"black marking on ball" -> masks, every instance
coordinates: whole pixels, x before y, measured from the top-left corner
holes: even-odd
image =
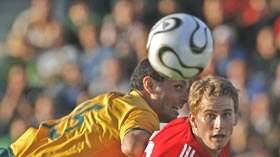
[[[169,66],[163,61],[163,57],[164,53],[170,52],[174,54],[178,60],[180,65],[185,68],[193,69],[197,69],[198,71],[197,75],[201,73],[203,70],[203,68],[199,67],[185,65],[182,61],[178,55],[172,48],[165,46],[164,46],[160,48],[158,52],[158,56],[162,65],[171,70],[174,71],[183,78],[185,79],[189,79],[194,77],[195,76],[189,77],[184,76],[182,72],[177,69],[174,68]]]
[[[182,20],[180,18],[174,17],[169,17],[171,18],[167,18],[157,24],[152,28],[151,32],[157,28],[158,26],[162,25],[164,25],[162,26],[166,28],[169,23],[168,21],[171,19],[175,21],[175,22],[174,26],[169,28],[170,29],[164,29],[164,28],[161,30],[153,33],[151,39],[149,40],[152,41],[153,37],[157,34],[165,32],[168,32],[173,30],[177,28],[181,25],[182,25]],[[149,52],[150,46],[151,45],[151,41],[148,46],[147,47],[148,52]]]
[[[195,46],[194,39],[194,35],[198,30],[200,27],[199,23],[198,23],[197,19],[193,18],[193,19],[195,22],[196,23],[196,27],[192,33],[190,38],[190,42],[189,44],[192,51],[193,52],[197,54],[200,54],[204,52],[202,51],[204,51],[206,47],[208,42],[207,34],[207,30],[206,26],[204,29],[205,39],[206,39],[205,44],[201,47],[200,47],[196,45]]]

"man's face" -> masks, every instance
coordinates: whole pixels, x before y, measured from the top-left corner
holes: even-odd
[[[234,111],[234,101],[229,97],[221,96],[208,100],[205,98],[202,99],[200,109],[197,115],[191,115],[191,119],[192,127],[194,133],[198,139],[204,146],[209,152],[215,152],[219,151],[225,147],[229,140],[232,134],[233,128],[237,122],[237,115]]]
[[[168,122],[178,117],[178,109],[180,109],[186,101],[188,93],[189,82],[187,81],[180,81],[168,79],[166,79],[162,82],[158,82],[155,88],[156,88],[156,98],[158,102],[159,105],[156,107],[158,107],[156,111],[158,115],[161,122]]]

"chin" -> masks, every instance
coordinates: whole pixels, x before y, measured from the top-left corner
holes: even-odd
[[[162,120],[161,118],[161,122],[166,123],[167,123],[175,119],[176,119],[178,114],[174,115],[165,116]]]
[[[223,143],[216,143],[214,144],[213,144],[211,149],[216,151],[221,150],[227,145]]]

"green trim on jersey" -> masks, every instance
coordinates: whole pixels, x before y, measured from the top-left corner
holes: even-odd
[[[15,157],[15,155],[13,153],[11,148],[9,147],[7,148],[0,148],[0,157]]]

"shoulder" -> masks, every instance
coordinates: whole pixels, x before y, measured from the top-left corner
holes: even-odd
[[[186,121],[188,119],[186,118],[178,118],[174,120],[165,125],[160,131],[154,132],[153,137],[152,135],[151,140],[156,141],[161,141],[170,140],[170,138],[176,140],[174,139],[179,139],[184,137],[187,136],[190,130],[188,125]],[[180,141],[182,141],[181,139]]]
[[[95,98],[88,100],[88,102],[99,102],[99,101],[103,102],[103,103],[112,101],[116,99],[123,98],[125,95],[125,93],[117,92],[107,92],[109,93],[105,93],[97,95]]]
[[[134,91],[130,92],[126,94],[121,97],[120,97],[113,102],[118,103],[120,103],[125,104],[123,105],[129,108],[135,108],[133,109],[137,108],[140,109],[144,111],[152,111],[152,110],[146,101],[138,92]]]
[[[195,152],[193,148],[188,145],[190,141],[188,137],[190,132],[189,126],[187,122],[187,118],[186,117],[184,118],[178,118],[170,122],[166,125],[159,131],[154,132],[152,136],[151,136],[147,147],[145,151],[145,154],[151,154],[151,156],[178,156],[181,154],[191,153],[190,154],[194,155]]]
[[[189,125],[187,121],[188,119],[188,117],[180,117],[182,118],[178,118],[171,121],[165,125],[162,129],[162,130],[173,129],[179,128],[184,129],[190,128],[189,127]]]

